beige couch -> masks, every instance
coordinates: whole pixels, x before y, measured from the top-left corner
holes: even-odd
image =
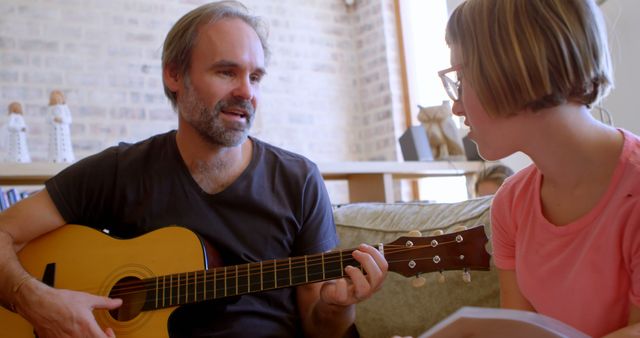
[[[417,336],[462,306],[498,307],[499,295],[497,275],[493,265],[491,271],[472,271],[470,284],[462,281],[462,271],[445,271],[445,283],[438,282],[440,274],[436,272],[423,275],[426,279],[426,284],[419,288],[413,287],[411,281],[415,278],[409,278],[390,272],[383,288],[371,298],[357,305],[356,328],[363,338],[388,337],[395,335],[406,335]],[[486,233],[490,237],[489,216],[490,198],[481,198],[452,204],[398,203],[391,204],[377,203],[361,203],[345,205],[334,209],[334,215],[341,240],[340,248],[355,248],[361,241],[370,244],[391,242],[413,230],[418,230],[426,237],[439,228],[446,233],[461,225],[469,228],[484,224]],[[486,250],[491,250],[490,240]]]

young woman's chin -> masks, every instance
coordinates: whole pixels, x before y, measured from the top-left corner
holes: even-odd
[[[474,140],[477,146],[479,156],[486,161],[497,161],[511,155],[513,152],[506,151],[503,149],[498,149],[482,145]]]

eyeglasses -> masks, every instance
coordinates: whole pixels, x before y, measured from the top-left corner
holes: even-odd
[[[441,79],[444,86],[445,90],[448,95],[454,102],[459,100],[461,97],[461,93],[462,91],[460,79],[457,73],[462,69],[462,65],[456,65],[446,69],[438,72],[438,74]]]

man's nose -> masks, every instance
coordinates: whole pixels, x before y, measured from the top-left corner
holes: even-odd
[[[255,94],[251,81],[248,77],[244,77],[239,79],[237,84],[232,93],[235,97],[239,97],[243,99],[248,101],[252,100]]]

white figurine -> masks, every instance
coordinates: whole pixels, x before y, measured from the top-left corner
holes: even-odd
[[[49,161],[56,163],[71,163],[75,161],[74,153],[71,142],[70,129],[69,127],[72,122],[71,114],[68,107],[65,102],[63,94],[57,90],[51,91],[49,106],[48,111],[49,109],[51,129],[49,144]]]
[[[8,128],[9,136],[9,149],[7,159],[8,162],[19,163],[31,163],[31,158],[28,149],[26,135],[26,124],[24,120],[22,106],[17,102],[13,102],[8,106],[9,112]]]

